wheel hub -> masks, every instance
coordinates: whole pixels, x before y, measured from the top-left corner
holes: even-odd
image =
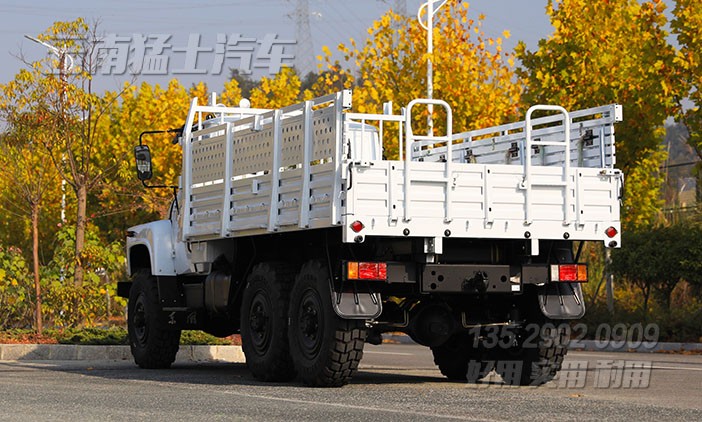
[[[148,334],[146,320],[146,313],[145,309],[144,298],[141,294],[137,299],[134,310],[134,314],[132,318],[133,325],[134,329],[134,333],[137,341],[142,345],[146,344],[148,338]]]
[[[300,303],[297,321],[301,350],[306,357],[312,359],[319,353],[323,342],[322,333],[324,329],[324,324],[321,301],[318,295],[314,290],[310,289],[302,295],[302,299]]]
[[[258,291],[253,299],[249,315],[249,320],[251,331],[252,344],[256,352],[260,355],[265,354],[269,347],[271,339],[271,308],[269,299],[263,292]]]

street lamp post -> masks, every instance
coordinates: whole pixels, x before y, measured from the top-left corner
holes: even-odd
[[[433,99],[433,66],[431,56],[433,53],[433,16],[437,13],[440,8],[446,4],[448,0],[427,0],[427,2],[421,5],[418,11],[417,18],[419,23],[427,32],[427,52],[428,56],[427,61],[427,95],[428,99]],[[428,124],[428,135],[433,137],[433,105],[429,103],[428,108],[427,126]],[[422,19],[422,12],[425,8],[427,11],[427,19],[425,24]],[[438,6],[434,7],[434,3],[440,3]]]
[[[61,87],[62,91],[60,97],[61,104],[65,101],[65,90],[67,82],[67,75],[73,67],[74,63],[73,57],[64,49],[56,47],[48,43],[28,35],[24,35],[24,37],[47,48],[52,53],[57,56],[59,63],[59,75],[61,82]],[[66,209],[66,182],[65,178],[61,178],[61,189],[62,193],[61,202],[61,222],[63,225],[66,221],[65,211]]]

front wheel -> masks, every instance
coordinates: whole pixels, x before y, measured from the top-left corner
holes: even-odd
[[[328,270],[319,261],[312,261],[305,264],[298,275],[291,294],[288,333],[291,353],[295,367],[303,383],[310,386],[325,387],[337,387],[347,384],[356,371],[363,354],[364,343],[367,334],[364,321],[343,319],[336,315],[332,307],[329,274]]]
[[[147,271],[143,270],[136,274],[129,294],[128,311],[128,334],[130,342],[130,348],[136,364],[142,368],[153,369],[168,368],[175,360],[179,345],[181,331],[172,328],[167,314],[163,311],[159,301],[158,289],[155,278]]]

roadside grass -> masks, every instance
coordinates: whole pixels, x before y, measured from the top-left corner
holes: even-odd
[[[53,329],[44,330],[41,336],[33,330],[29,329],[12,329],[0,331],[0,344],[66,344],[89,345],[129,345],[127,330],[122,327],[106,327],[104,328],[84,328],[57,330]],[[183,330],[181,337],[181,345],[240,345],[240,335],[233,335],[222,339],[197,330]]]

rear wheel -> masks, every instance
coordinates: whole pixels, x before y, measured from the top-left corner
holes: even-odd
[[[561,368],[567,349],[569,339],[567,327],[565,321],[553,320],[543,317],[536,323],[527,325],[525,339],[519,345],[506,350],[504,354],[504,360],[496,364],[496,370],[501,376],[506,384],[524,386],[528,385],[537,386],[552,380]]]
[[[143,270],[135,274],[129,297],[128,308],[128,332],[130,343],[130,348],[136,364],[143,368],[154,369],[168,368],[175,360],[179,345],[181,331],[170,327],[168,315],[162,309],[159,300],[158,289],[155,278],[147,271]]]
[[[291,295],[288,334],[291,352],[295,367],[303,383],[310,386],[327,387],[335,387],[347,384],[356,371],[363,354],[363,348],[366,336],[365,322],[361,320],[348,320],[338,317],[332,308],[328,269],[318,261],[312,261],[305,264],[298,275]]]
[[[241,314],[241,326],[242,348],[246,358],[247,366],[256,379],[269,382],[289,381],[295,377],[295,372],[292,360],[290,356],[287,334],[287,314],[289,298],[289,290],[292,283],[293,273],[286,264],[268,263],[263,263],[255,266],[249,277],[242,301]]]
[[[472,342],[472,337],[465,335],[456,335],[440,346],[431,348],[434,358],[434,362],[438,367],[442,374],[450,380],[461,382],[476,382],[485,377],[492,369],[491,362],[485,361],[483,351],[479,348],[474,348]]]

